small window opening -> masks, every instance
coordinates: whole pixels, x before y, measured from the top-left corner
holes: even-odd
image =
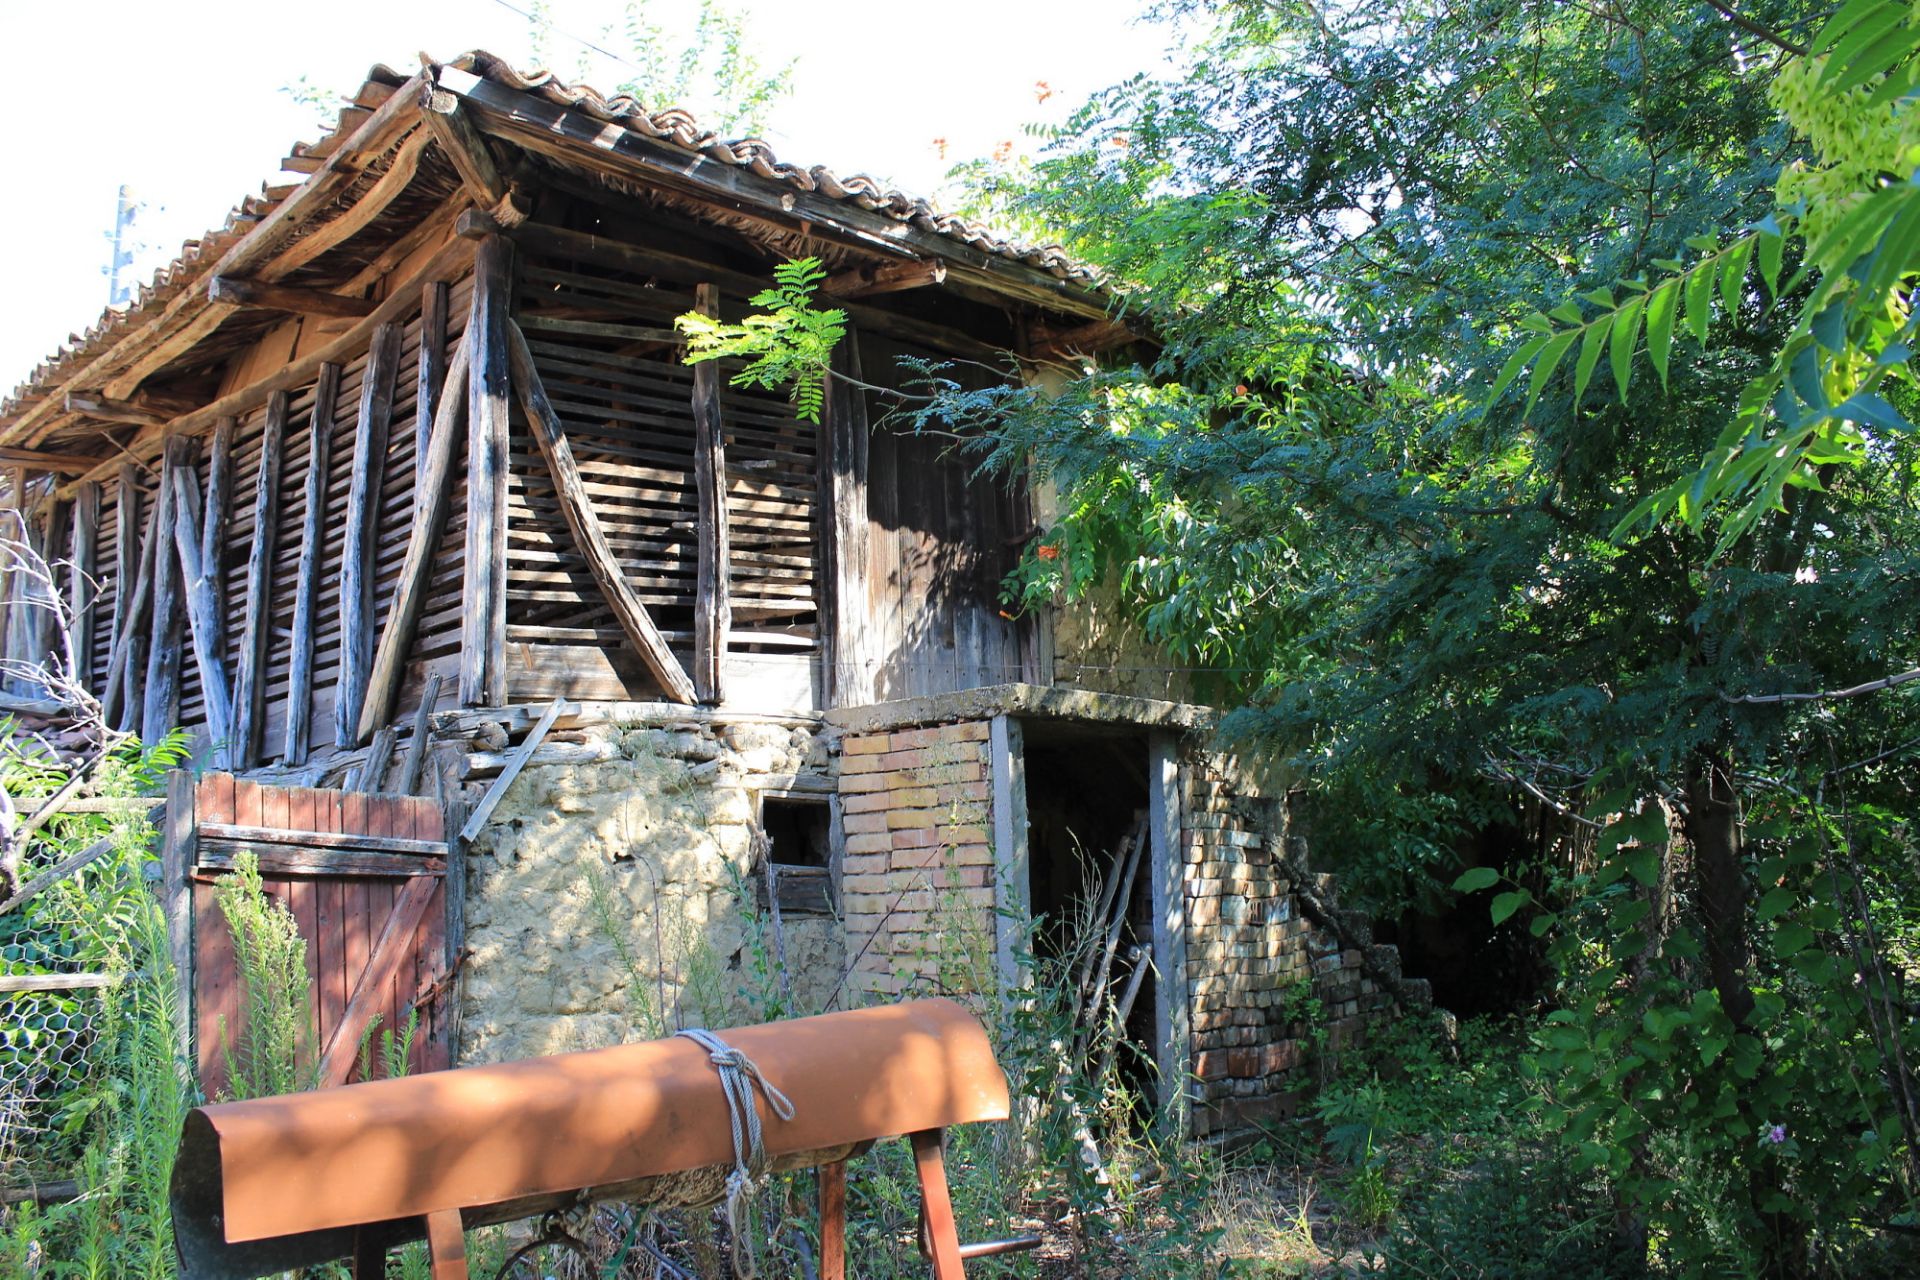
[[[772,874],[761,877],[760,896],[765,906],[769,880],[777,890],[780,909],[783,913],[830,914],[834,911],[831,871],[831,818],[828,804],[823,798],[767,796],[761,802],[761,828],[767,842],[767,856]]]

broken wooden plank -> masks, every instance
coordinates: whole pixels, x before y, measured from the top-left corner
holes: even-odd
[[[382,791],[386,774],[391,765],[395,744],[396,732],[392,726],[381,726],[373,735],[365,757],[354,773],[351,781],[343,790],[374,794]]]
[[[114,398],[95,392],[69,391],[64,396],[63,404],[66,412],[82,416],[97,422],[121,423],[151,428],[166,426],[170,415],[147,404]],[[94,465],[98,465],[100,459],[94,459]]]
[[[474,809],[460,835],[461,841],[470,843],[484,828],[489,817],[566,706],[564,700],[555,699],[537,721]]]
[[[456,95],[430,86],[423,91],[423,116],[436,143],[453,166],[470,196],[482,208],[491,209],[505,199],[508,189],[486,141],[475,128]]]
[[[175,548],[180,564],[195,659],[201,681],[203,706],[217,764],[227,768],[232,740],[231,688],[225,666],[219,600],[200,550],[201,514],[191,466],[169,469],[174,492]]]
[[[670,699],[688,704],[696,701],[694,686],[630,585],[586,494],[579,468],[558,415],[548,400],[523,335],[509,322],[508,335],[515,387],[535,439],[552,475],[562,514],[596,582],[644,663]]]
[[[0,447],[0,463],[15,465],[34,470],[41,470],[71,475],[82,475],[94,470],[110,459],[77,455],[46,453],[37,450],[14,447]]]
[[[421,339],[418,356],[415,407],[415,450],[416,484],[425,476],[430,442],[448,372],[448,335],[450,287],[445,281],[433,281],[423,286],[421,312]]]
[[[387,324],[377,331],[363,375],[347,507],[339,597],[341,660],[335,692],[336,746],[349,747],[363,740],[359,728],[374,644],[374,556],[379,540],[380,497],[389,442],[393,397],[402,347],[402,333],[399,324]]]
[[[292,844],[267,845],[244,841],[215,840],[202,834],[196,873],[232,872],[240,854],[253,854],[262,874],[297,876],[345,876],[391,878],[444,876],[447,864],[443,858],[300,846]]]
[[[345,832],[313,831],[220,822],[207,822],[200,825],[198,832],[203,839],[260,846],[292,846],[315,849],[376,852],[414,857],[443,857],[447,847],[443,841]]]
[[[259,760],[265,715],[266,670],[272,633],[273,565],[276,553],[285,437],[290,398],[283,390],[270,398],[263,431],[253,506],[253,532],[249,548],[243,621],[235,689],[235,732],[234,757],[236,768],[252,768]]]
[[[326,503],[326,486],[336,399],[341,371],[339,364],[322,364],[310,424],[309,458],[304,489],[304,513],[292,630],[283,762],[290,765],[304,764],[310,752],[312,684],[315,634]]]
[[[718,361],[705,361],[693,366],[692,409],[695,426],[694,463],[698,534],[694,631],[693,684],[698,702],[715,706],[725,699],[722,673],[732,616],[729,595],[730,544],[727,507],[725,435],[721,412]],[[705,316],[718,320],[718,287],[705,283],[696,286],[696,309]]]
[[[215,276],[208,282],[209,301],[242,307],[281,311],[295,314],[351,318],[365,317],[373,312],[379,304],[371,299],[351,297],[312,288],[279,285],[232,276]]]
[[[431,717],[443,683],[443,677],[436,673],[427,677],[420,702],[415,714],[398,790],[400,794],[412,795],[418,793],[424,773],[428,745],[431,737]]]
[[[325,1088],[343,1084],[351,1072],[363,1033],[402,961],[409,956],[409,944],[439,886],[435,877],[412,878],[394,899],[392,909],[343,1014],[326,1045],[320,1061],[319,1086]]]
[[[940,284],[945,281],[947,274],[946,263],[936,260],[916,261],[883,264],[866,264],[831,275],[820,284],[820,292],[823,296],[838,298],[855,298]]]
[[[468,356],[468,474],[459,695],[463,706],[497,705],[505,701],[505,561],[510,377],[507,327],[511,287],[511,246],[502,236],[482,235],[476,248],[470,315],[465,340]]]
[[[102,491],[98,483],[87,483],[76,493],[69,548],[69,627],[66,644],[72,667],[71,675],[83,687],[92,687],[92,640],[97,591],[95,576],[97,535]]]
[[[423,468],[416,482],[414,515],[409,532],[406,557],[391,592],[391,603],[372,663],[356,729],[363,738],[391,714],[405,668],[406,660],[427,595],[434,556],[444,533],[451,502],[455,466],[467,404],[468,360],[472,344],[463,339],[447,374],[445,392],[431,429]]]
[[[181,660],[185,619],[178,556],[170,551],[169,544],[176,539],[176,488],[171,476],[192,457],[193,441],[177,436],[166,441],[156,505],[157,515],[153,532],[153,574],[152,603],[140,737],[154,743],[179,724]]]

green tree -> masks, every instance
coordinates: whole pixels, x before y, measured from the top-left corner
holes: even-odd
[[[916,419],[973,436],[984,460],[1011,466],[1030,457],[1061,486],[1063,518],[1015,587],[1034,596],[1116,587],[1170,650],[1217,666],[1216,693],[1242,703],[1228,728],[1285,756],[1318,791],[1322,845],[1348,848],[1376,894],[1424,895],[1456,878],[1448,834],[1494,813],[1529,808],[1543,820],[1538,854],[1465,880],[1491,894],[1495,922],[1527,923],[1555,960],[1561,1012],[1543,1040],[1561,1075],[1556,1119],[1570,1148],[1622,1188],[1624,1211],[1676,1265],[1794,1276],[1832,1265],[1854,1235],[1913,1203],[1907,1019],[1889,1017],[1886,960],[1910,938],[1899,903],[1912,887],[1911,797],[1896,765],[1920,745],[1914,699],[1891,690],[1837,699],[1796,695],[1873,683],[1920,651],[1913,604],[1920,545],[1911,436],[1876,437],[1872,465],[1840,468],[1735,526],[1708,512],[1691,524],[1632,521],[1643,498],[1695,473],[1792,335],[1797,302],[1823,286],[1814,277],[1735,289],[1700,336],[1663,303],[1664,378],[1630,380],[1616,397],[1574,395],[1626,332],[1629,358],[1656,319],[1588,341],[1564,312],[1530,369],[1488,398],[1541,299],[1582,298],[1611,310],[1689,255],[1688,237],[1764,222],[1786,164],[1818,159],[1769,97],[1794,55],[1757,33],[1818,30],[1831,6],[1772,0],[1738,7],[1639,0],[1332,4],[1226,0],[1170,6],[1211,30],[1183,77],[1127,82],[1088,103],[1020,190],[989,193],[1065,230],[1074,248],[1129,283],[1125,304],[1160,340],[1153,366],[1084,375],[1066,389],[949,392]]]

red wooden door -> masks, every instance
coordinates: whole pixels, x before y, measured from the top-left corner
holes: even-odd
[[[382,1031],[401,1032],[412,1009],[419,1017],[407,1068],[412,1072],[441,1069],[451,1064],[445,829],[439,806],[423,798],[265,785],[212,773],[194,787],[193,849],[193,974],[195,1050],[203,1088],[209,1097],[222,1097],[228,1086],[227,1048],[243,1035],[247,1002],[226,920],[217,903],[215,884],[242,850],[258,857],[266,893],[290,911],[305,942],[309,990],[303,1068],[321,1066],[325,1085],[361,1078],[358,1056],[362,1032],[373,1018],[376,1075]]]

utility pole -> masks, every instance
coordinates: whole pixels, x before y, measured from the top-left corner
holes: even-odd
[[[126,305],[131,299],[131,284],[122,280],[122,272],[131,264],[135,247],[131,239],[132,225],[140,208],[129,186],[122,184],[119,188],[114,228],[109,237],[112,246],[110,262],[101,272],[109,278],[109,306],[116,307]]]

